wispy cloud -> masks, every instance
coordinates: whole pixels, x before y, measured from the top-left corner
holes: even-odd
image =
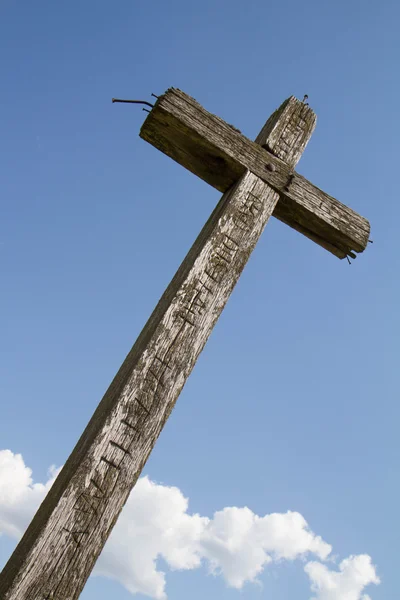
[[[275,513],[259,516],[246,507],[228,507],[216,512],[212,518],[188,513],[188,500],[178,488],[158,484],[143,476],[136,485],[97,563],[94,574],[108,577],[120,583],[132,594],[141,593],[158,600],[166,599],[166,574],[157,568],[157,558],[162,557],[171,570],[186,570],[198,568],[205,563],[211,573],[222,576],[229,587],[240,589],[246,583],[256,581],[266,567],[276,561],[313,558],[303,566],[310,580],[314,600],[370,600],[363,592],[366,586],[380,582],[369,555],[350,556],[339,564],[339,570],[332,570],[322,563],[331,555],[331,546],[312,532],[303,516],[297,512]],[[49,472],[49,479],[45,484],[33,483],[31,470],[26,466],[21,455],[4,450],[0,452],[0,533],[19,539],[54,480],[57,472],[53,466]]]

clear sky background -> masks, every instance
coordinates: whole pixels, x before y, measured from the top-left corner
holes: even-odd
[[[97,1],[0,0],[1,91],[0,96],[1,215],[0,224],[0,397],[0,564],[4,564],[46,490],[36,484],[49,481],[48,467],[63,464],[119,366],[216,202],[220,194],[137,137],[145,115],[139,107],[111,104],[111,97],[147,99],[175,85],[197,99],[202,105],[254,138],[271,112],[291,93],[301,98],[306,92],[318,118],[317,128],[297,169],[311,181],[371,220],[373,244],[349,266],[273,218],[268,225],[144,469],[144,475],[123,516],[126,526],[117,531],[101,564],[108,576],[91,577],[82,595],[82,600],[132,599],[129,589],[161,599],[164,591],[170,599],[270,600],[358,600],[366,593],[374,600],[398,598],[399,494],[399,272],[398,225],[400,218],[398,178],[400,9],[396,0],[283,1]],[[182,543],[182,522],[192,529],[198,519],[214,541],[195,548],[193,540]],[[310,527],[303,551],[288,556],[306,530],[291,523],[287,510],[301,514]],[[288,529],[280,552],[271,540],[276,517],[260,518],[279,512]],[[274,559],[259,568],[258,584],[250,582],[264,550]],[[140,581],[139,557],[148,558],[149,582]],[[223,549],[213,546],[220,525],[228,542]],[[174,543],[182,549],[181,569],[173,568]],[[310,530],[333,547],[324,563],[322,545]],[[151,565],[155,557],[157,570],[165,572],[166,587]],[[166,523],[172,532],[167,549],[163,536]],[[198,568],[190,558],[193,551],[202,564]]]

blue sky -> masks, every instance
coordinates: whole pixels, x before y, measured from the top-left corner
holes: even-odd
[[[0,353],[0,450],[22,455],[24,461],[0,487],[0,563],[4,564],[16,542],[17,525],[30,517],[31,495],[44,491],[25,481],[28,466],[35,482],[47,482],[49,465],[62,466],[119,366],[217,200],[220,194],[137,137],[145,115],[137,106],[111,105],[112,96],[149,99],[175,85],[253,139],[273,110],[291,93],[301,98],[306,92],[319,120],[297,171],[371,221],[373,244],[349,266],[274,219],[270,221],[142,473],[180,501],[179,492],[189,500],[188,513],[210,518],[227,507],[247,507],[257,516],[295,511],[305,518],[311,530],[332,546],[331,570],[350,556],[369,555],[382,582],[348,598],[356,600],[366,593],[374,600],[397,598],[397,562],[399,530],[398,355],[399,325],[398,174],[400,9],[395,0],[326,2],[264,1],[145,2],[92,0],[67,2],[0,0],[0,44],[2,87],[0,96],[1,216],[0,224],[1,320]],[[314,595],[303,566],[316,556],[273,562],[258,575],[261,586],[247,581],[241,590],[231,588],[228,575],[209,575],[206,555],[199,569],[172,570],[162,555],[157,568],[165,573],[168,598],[270,599],[308,599]],[[112,598],[126,600],[133,596],[119,583],[104,577],[91,577],[81,597],[85,600]],[[27,501],[20,506],[10,493],[19,472]],[[140,548],[132,538],[132,556]],[[248,550],[239,548],[243,561]],[[161,534],[149,528],[149,537]]]

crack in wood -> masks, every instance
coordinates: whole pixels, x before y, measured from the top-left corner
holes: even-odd
[[[120,469],[122,468],[118,465],[117,465],[112,461],[108,459],[104,456],[102,456],[99,460],[105,463],[118,471],[122,470]]]
[[[94,479],[95,478],[90,478],[90,482],[96,490],[100,492],[101,496],[100,497],[96,496],[93,497],[101,499],[104,497],[105,493],[103,489],[100,486]]]
[[[137,403],[147,414],[148,415],[150,415],[150,411],[136,396],[134,399]]]
[[[134,426],[125,419],[121,419],[121,421],[120,422],[125,425],[136,433],[140,433],[139,432],[135,426]]]
[[[78,547],[81,544],[82,538],[81,536],[80,540],[77,536],[79,535],[83,536],[88,534],[88,531],[73,531],[66,529],[68,528],[63,527],[63,530],[69,534],[70,534]]]
[[[111,442],[109,442],[111,446],[115,447],[120,450],[126,454],[131,455],[130,451],[128,450],[118,443],[112,440],[109,441]]]

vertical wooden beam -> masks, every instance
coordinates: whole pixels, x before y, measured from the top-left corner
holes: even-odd
[[[229,297],[278,200],[278,193],[248,170],[231,189],[224,194],[158,304],[106,393],[81,437],[0,576],[0,599],[5,600],[77,600],[92,569],[194,365]],[[289,126],[290,116],[284,112],[276,117],[276,127],[285,114]],[[305,121],[303,139],[312,134]]]

